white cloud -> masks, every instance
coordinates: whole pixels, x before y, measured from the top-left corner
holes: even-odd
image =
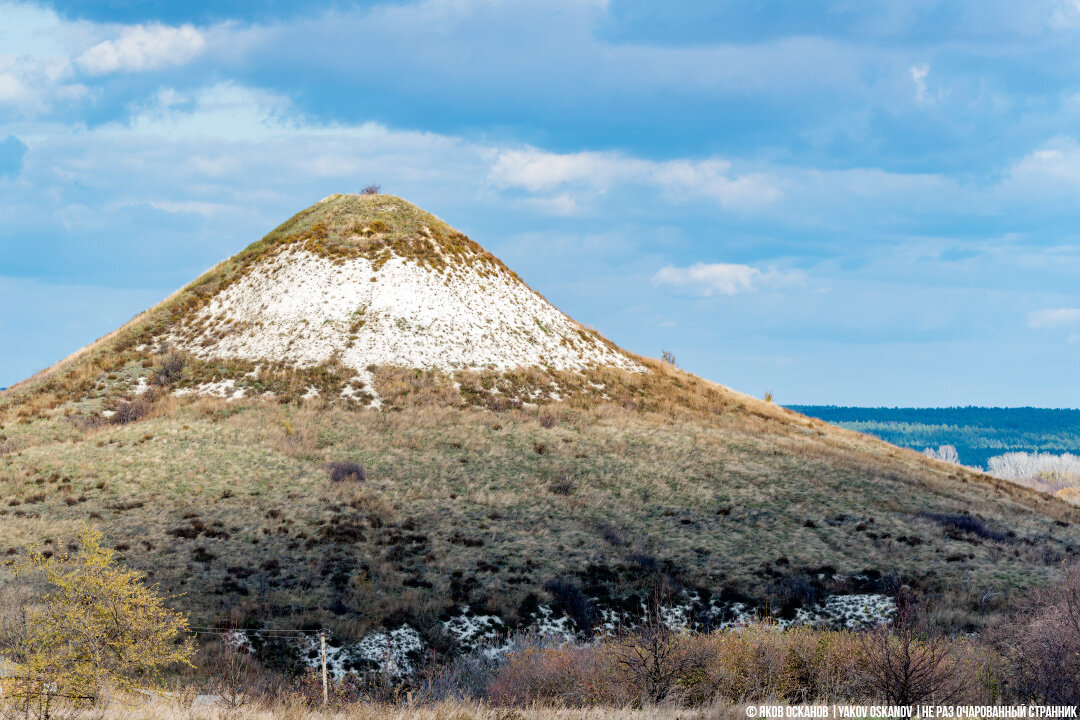
[[[714,158],[703,161],[677,160],[654,164],[650,172],[651,181],[671,196],[701,197],[713,200],[723,207],[752,208],[770,204],[779,199],[782,194],[777,181],[767,175],[755,173],[734,176],[730,173],[731,163]]]
[[[142,204],[172,214],[194,214],[209,218],[234,209],[232,206],[219,203],[200,201],[147,201],[140,203],[131,201],[118,204],[118,207],[136,206]]]
[[[73,74],[70,62],[66,58],[43,55],[37,56],[17,56],[0,54],[0,106],[8,106],[28,115],[49,109],[55,102],[79,99],[87,94],[88,90],[84,85],[72,81]]]
[[[82,53],[76,60],[76,64],[84,71],[91,75],[100,75],[115,72],[135,72],[185,64],[200,54],[206,48],[206,40],[202,33],[192,25],[173,27],[157,24],[126,26],[117,38],[101,42]]]
[[[1034,329],[1050,329],[1065,328],[1080,325],[1080,308],[1055,308],[1030,312],[1027,316],[1027,325]]]
[[[534,193],[547,192],[567,186],[582,188],[600,194],[617,184],[634,184],[652,187],[662,192],[670,200],[709,199],[726,208],[753,208],[772,203],[782,195],[778,184],[771,178],[762,174],[736,174],[732,172],[731,163],[723,159],[651,161],[608,152],[552,153],[530,147],[496,151],[489,174],[489,181],[498,188],[520,188]]]
[[[909,71],[916,88],[916,100],[921,103],[927,99],[927,91],[926,78],[930,69],[928,64],[924,64],[917,66],[912,66]]]
[[[498,152],[491,168],[490,179],[499,187],[519,187],[534,192],[550,190],[569,184],[584,184],[603,191],[622,173],[638,175],[646,168],[647,163],[610,153],[588,152],[561,154],[547,152],[533,148],[505,150]]]
[[[90,95],[90,89],[79,81],[78,75],[95,76],[121,71],[131,72],[157,69],[187,63],[210,46],[206,32],[191,25],[172,27],[159,24],[135,25],[97,24],[89,21],[64,19],[51,9],[31,2],[8,2],[0,0],[0,104],[28,116],[47,113],[60,103],[83,99]]]
[[[719,263],[697,263],[687,267],[664,267],[653,276],[653,283],[660,285],[671,285],[697,296],[706,297],[720,295],[733,295],[757,290],[766,287],[776,287],[801,282],[805,277],[803,273],[796,271],[784,272],[771,268],[764,270],[748,265]]]
[[[535,197],[524,200],[524,204],[538,209],[542,212],[549,215],[562,217],[575,215],[579,211],[579,207],[573,197],[568,193],[564,192],[556,196],[548,197]]]
[[[1062,137],[1049,141],[1038,149],[1028,154],[1010,168],[1007,174],[1006,186],[1019,190],[1034,190],[1040,192],[1044,189],[1060,189],[1064,187],[1075,189],[1080,185],[1080,146],[1074,138]]]

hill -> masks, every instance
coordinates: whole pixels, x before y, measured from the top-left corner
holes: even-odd
[[[332,628],[339,643],[352,643],[341,664],[377,662],[391,645],[414,662],[425,652],[452,652],[519,626],[582,632],[639,615],[644,601],[660,591],[671,621],[709,628],[765,607],[783,618],[854,624],[886,614],[902,586],[932,599],[940,620],[971,629],[992,621],[1015,594],[1049,579],[1080,544],[1080,511],[1048,496],[797,414],[621,349],[559,312],[479,244],[398,197],[341,195],[319,202],[107,337],[0,395],[0,551],[61,543],[86,519],[102,525],[126,560],[181,599],[200,624],[241,623],[242,627]]]

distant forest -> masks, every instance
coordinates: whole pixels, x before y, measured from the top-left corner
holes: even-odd
[[[1080,410],[1070,409],[967,407],[933,408],[879,408],[790,405],[791,410],[854,430],[876,436],[890,443],[919,450],[942,445],[956,446],[962,464],[986,468],[988,458],[1008,452],[1080,453]]]

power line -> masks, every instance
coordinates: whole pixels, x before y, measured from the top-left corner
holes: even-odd
[[[269,635],[264,639],[271,640],[309,640],[313,636],[307,635]],[[223,637],[231,637],[238,633],[223,633],[217,630],[190,630],[196,635],[215,635]]]
[[[197,626],[192,626],[188,629],[198,635],[227,636],[244,635],[251,633],[262,635],[266,639],[310,639],[318,634],[319,630],[286,629],[278,630],[254,628],[217,628]]]
[[[224,627],[200,626],[189,626],[189,629],[198,630],[228,632],[254,632],[265,633],[269,632],[274,633],[280,632],[289,633],[318,633],[324,631],[320,629],[311,630],[307,629],[284,629],[262,628],[246,628]]]

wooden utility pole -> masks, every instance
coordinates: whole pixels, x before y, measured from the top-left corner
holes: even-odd
[[[323,688],[323,704],[325,707],[328,703],[328,686],[327,667],[326,644],[326,639],[325,630],[320,630],[319,634],[321,646],[322,684]]]

